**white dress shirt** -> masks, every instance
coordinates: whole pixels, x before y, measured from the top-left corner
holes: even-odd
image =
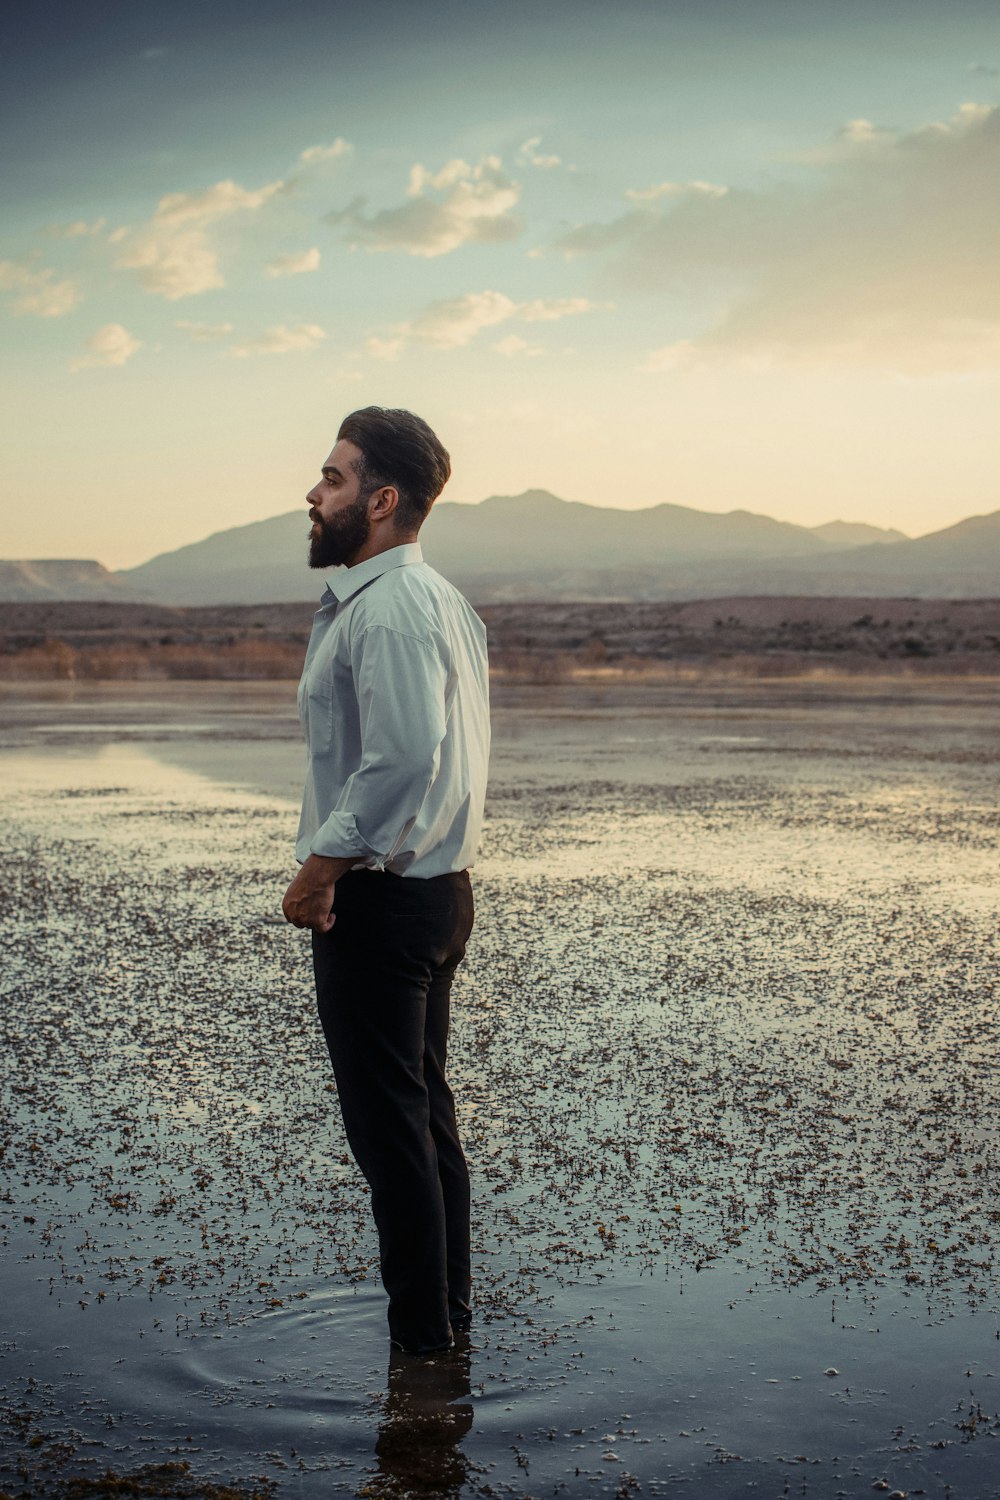
[[[311,853],[339,858],[356,856],[359,866],[424,878],[465,869],[474,862],[482,821],[490,738],[486,631],[465,597],[423,561],[420,543],[407,543],[332,575],[315,618],[298,693],[299,712],[308,748],[308,763],[296,851],[301,862]]]

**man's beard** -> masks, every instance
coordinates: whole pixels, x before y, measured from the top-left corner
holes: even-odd
[[[315,570],[348,563],[364,545],[368,538],[370,527],[367,508],[368,496],[359,498],[350,506],[327,520],[316,514],[314,529],[310,534],[309,557],[309,566]]]

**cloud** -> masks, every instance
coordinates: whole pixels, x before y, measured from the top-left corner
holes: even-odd
[[[293,326],[274,325],[257,337],[232,346],[230,353],[233,357],[242,358],[264,355],[313,351],[327,336],[325,330],[314,324],[301,324]]]
[[[234,325],[229,322],[214,324],[184,320],[177,320],[174,325],[180,330],[187,333],[194,342],[212,342],[227,338],[234,332]]]
[[[32,256],[20,261],[0,260],[0,290],[16,293],[10,303],[11,312],[48,318],[62,316],[72,311],[80,299],[79,289],[71,279],[56,280],[56,272],[50,268],[39,266]]]
[[[633,242],[657,220],[644,209],[632,209],[609,222],[595,222],[578,224],[560,234],[554,242],[554,248],[561,252],[567,260],[581,256],[598,254],[604,251],[617,249]]]
[[[521,165],[529,165],[538,169],[549,170],[556,168],[561,164],[561,159],[558,155],[544,154],[539,153],[538,148],[541,143],[541,136],[536,136],[524,141],[519,150],[517,160]]]
[[[153,222],[169,227],[204,227],[240,210],[256,210],[266,203],[285,186],[280,180],[249,191],[228,178],[198,193],[176,193],[167,195],[160,200]]]
[[[669,209],[673,215],[689,212],[697,213],[700,205],[726,197],[730,191],[729,187],[698,180],[685,183],[663,182],[641,189],[627,189],[624,196],[636,206],[610,222],[577,225],[556,238],[555,247],[568,259],[593,254],[631,244],[664,222],[664,214]],[[661,201],[664,205],[660,208],[652,207]]]
[[[137,271],[145,289],[173,301],[224,286],[217,253],[207,234],[209,227],[234,214],[257,212],[285,187],[280,180],[249,191],[231,180],[224,180],[199,193],[175,193],[162,197],[152,218],[136,230],[116,230],[111,240],[124,246],[115,265]]]
[[[266,274],[269,278],[274,279],[311,272],[318,269],[320,262],[320,250],[314,246],[298,255],[281,255],[270,261],[266,268]]]
[[[88,353],[74,361],[70,367],[73,372],[98,366],[124,366],[143,345],[122,324],[112,323],[101,327],[86,342]]]
[[[892,149],[899,139],[898,133],[890,126],[876,124],[863,116],[845,121],[830,140],[794,154],[791,159],[807,166],[837,165],[859,159],[864,155],[871,157],[883,149]]]
[[[519,305],[515,313],[524,322],[548,322],[597,310],[610,310],[614,305],[610,303],[597,303],[586,298],[568,298],[534,299]]]
[[[434,302],[405,327],[407,339],[430,343],[439,348],[454,348],[466,345],[482,330],[510,319],[516,313],[516,304],[504,294],[490,290]]]
[[[412,320],[395,326],[389,338],[372,337],[367,342],[368,350],[380,359],[394,360],[406,345],[413,342],[427,344],[439,349],[453,349],[466,346],[483,330],[512,320],[531,323],[556,321],[569,316],[575,316],[609,306],[581,298],[536,299],[519,304],[503,293],[487,290],[433,302]],[[520,346],[500,350],[509,353],[520,352]]]
[[[996,275],[995,248],[1000,239],[1000,108],[966,103],[952,119],[903,133],[863,120],[851,120],[823,150],[799,161],[799,180],[755,190],[732,187],[724,194],[690,191],[641,200],[611,223],[577,225],[557,242],[565,254],[602,256],[607,278],[624,291],[681,293],[692,286],[715,304],[714,319],[654,353],[644,368],[651,369],[722,357],[850,363],[921,374],[1000,366],[1000,277]]]
[[[314,145],[303,150],[300,154],[299,161],[304,164],[311,165],[322,163],[340,158],[353,150],[353,146],[342,137],[338,137],[328,145]]]
[[[676,198],[688,195],[706,195],[712,197],[723,197],[728,191],[727,187],[700,180],[696,180],[686,183],[662,182],[640,190],[634,189],[626,190],[625,197],[632,201],[642,203],[654,202],[665,197]]]
[[[365,216],[365,199],[357,199],[346,208],[327,215],[327,223],[345,227],[348,243],[374,251],[397,251],[428,258],[446,254],[468,244],[502,243],[514,239],[521,231],[521,222],[511,212],[520,198],[521,188],[504,171],[499,157],[486,155],[474,166],[458,158],[451,161],[434,174],[418,163],[411,168],[406,203]]]
[[[116,263],[119,267],[136,270],[145,289],[172,301],[223,287],[225,282],[220,270],[217,253],[200,230],[187,233],[161,233],[153,229],[139,234],[129,244]]]
[[[889,127],[875,125],[866,118],[856,118],[845,122],[838,132],[838,139],[851,145],[866,145],[891,141],[896,137]]]
[[[107,221],[102,217],[91,223],[81,219],[66,224],[54,223],[46,226],[47,232],[54,237],[59,238],[71,239],[96,236],[102,232],[106,226]]]
[[[495,351],[508,358],[519,356],[532,357],[544,354],[544,349],[538,345],[533,345],[521,336],[511,333],[491,346]]]

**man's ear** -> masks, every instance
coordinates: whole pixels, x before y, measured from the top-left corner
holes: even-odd
[[[393,486],[385,486],[373,493],[369,503],[369,517],[373,520],[383,520],[392,517],[396,511],[399,503],[399,497],[398,490]]]

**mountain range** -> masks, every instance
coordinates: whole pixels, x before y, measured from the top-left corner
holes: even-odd
[[[426,558],[478,603],[524,600],[669,600],[739,595],[772,595],[979,598],[1000,594],[1000,509],[915,539],[866,524],[836,521],[811,529],[739,509],[722,515],[669,504],[629,511],[564,501],[546,491],[532,490],[517,496],[494,496],[474,506],[443,502],[434,508],[421,534]],[[185,605],[280,602],[313,599],[321,592],[320,577],[305,566],[309,525],[305,508],[220,532],[116,574],[91,561],[0,562],[0,600],[110,599]]]

